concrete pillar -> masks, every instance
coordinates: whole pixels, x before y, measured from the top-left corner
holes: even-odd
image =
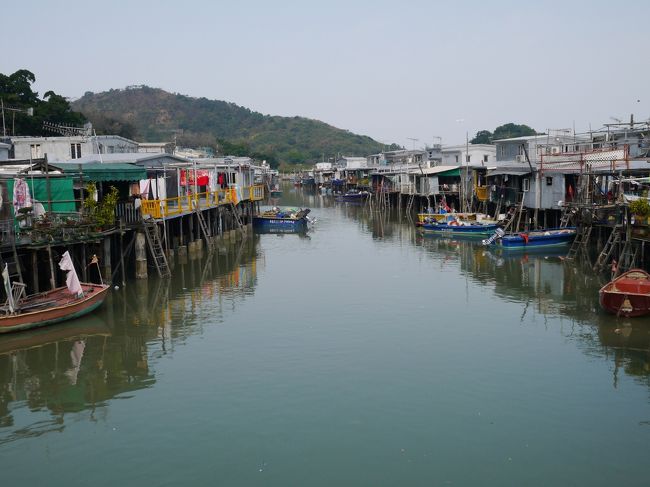
[[[187,257],[187,250],[188,252],[187,246],[186,246],[183,245],[179,246],[177,250],[178,256],[179,258],[183,258]]]
[[[145,234],[141,231],[137,231],[135,238],[135,251],[136,279],[148,279],[147,268],[146,241]]]

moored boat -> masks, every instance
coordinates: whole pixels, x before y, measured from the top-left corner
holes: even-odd
[[[361,191],[353,189],[341,194],[337,195],[335,199],[338,201],[343,201],[352,202],[363,201],[371,194],[367,191]]]
[[[599,292],[599,301],[601,306],[605,311],[625,317],[635,317],[650,314],[650,274],[641,269],[633,269],[624,273],[601,288]]]
[[[539,230],[526,232],[522,232],[510,235],[505,235],[495,241],[504,248],[514,250],[528,249],[536,247],[546,247],[566,245],[570,244],[573,240],[576,234],[576,229],[572,227],[560,228]]]
[[[104,301],[108,292],[108,286],[103,284],[80,283],[75,272],[68,252],[65,252],[59,266],[68,273],[67,286],[28,296],[24,296],[24,284],[15,282],[10,284],[7,268],[3,272],[4,284],[8,302],[1,308],[4,313],[0,318],[0,333],[17,331],[46,326],[86,315],[101,305]]]
[[[498,229],[498,224],[494,223],[482,223],[475,221],[470,222],[461,220],[452,215],[446,215],[446,219],[442,221],[435,219],[426,221],[419,226],[426,232],[457,235],[482,237],[490,235]]]
[[[308,225],[308,213],[312,210],[308,209],[298,209],[273,207],[273,208],[253,217],[253,226],[257,231],[266,232],[264,231],[277,232],[296,232],[306,230]]]

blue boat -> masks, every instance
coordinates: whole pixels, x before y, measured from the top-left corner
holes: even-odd
[[[293,233],[307,230],[308,222],[307,216],[311,209],[287,209],[273,208],[253,217],[253,228],[260,233]]]
[[[371,194],[367,191],[361,191],[353,189],[345,193],[337,195],[335,199],[338,201],[355,202],[361,202],[365,200]]]
[[[499,227],[497,223],[491,224],[474,222],[470,223],[461,221],[456,219],[451,219],[445,222],[429,221],[422,224],[419,226],[426,232],[437,233],[458,236],[469,236],[481,237],[488,236],[494,233]]]
[[[504,236],[496,241],[505,249],[514,250],[518,250],[549,247],[566,245],[571,243],[576,235],[576,231],[575,227],[569,227],[565,228],[556,228],[525,232]]]

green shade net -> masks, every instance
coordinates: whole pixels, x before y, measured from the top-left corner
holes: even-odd
[[[73,182],[72,178],[65,178],[58,177],[49,179],[50,191],[53,212],[73,212],[77,210],[76,205],[74,201]],[[32,200],[37,200],[42,204],[46,211],[50,211],[48,204],[48,195],[47,182],[46,178],[32,178],[28,176],[23,178],[27,183],[30,189]],[[7,190],[10,201],[13,201],[14,178],[7,180]]]

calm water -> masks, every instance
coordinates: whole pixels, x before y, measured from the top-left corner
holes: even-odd
[[[420,236],[409,222],[369,214],[364,208],[335,203],[321,196],[305,196],[287,187],[281,204],[311,206],[318,222],[309,235],[263,235],[204,259],[177,265],[173,282],[130,283],[125,290],[116,291],[97,315],[46,331],[0,337],[0,478],[2,485],[99,486],[231,485],[236,486],[449,486],[648,485],[650,433],[650,320],[626,321],[603,315],[597,306],[598,281],[549,254],[500,255],[469,242]]]

